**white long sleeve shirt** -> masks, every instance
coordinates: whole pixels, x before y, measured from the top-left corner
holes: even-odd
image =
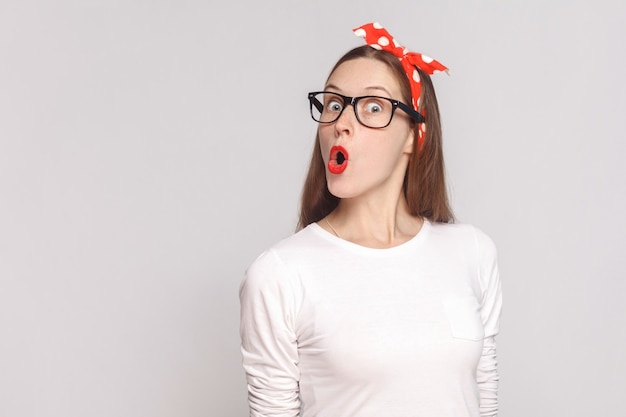
[[[341,239],[312,224],[263,253],[248,269],[240,290],[242,354],[248,384],[250,416],[257,417],[484,417],[497,415],[497,375],[495,339],[501,308],[501,295],[495,247],[486,235],[470,225],[435,224],[426,221],[419,233],[405,244],[387,249],[366,248]]]

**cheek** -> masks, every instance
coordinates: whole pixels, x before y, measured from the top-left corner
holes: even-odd
[[[330,149],[332,145],[330,131],[329,133],[327,127],[320,127],[318,131],[318,138],[322,157],[325,162],[328,162],[329,155]]]

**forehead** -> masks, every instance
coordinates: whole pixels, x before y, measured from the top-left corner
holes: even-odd
[[[326,86],[331,86],[338,89],[343,93],[348,95],[379,94],[374,90],[385,90],[394,97],[400,97],[401,92],[400,85],[394,73],[386,63],[370,58],[358,58],[356,59],[347,61],[339,65],[329,77]]]

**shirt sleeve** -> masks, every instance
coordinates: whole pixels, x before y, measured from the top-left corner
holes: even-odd
[[[298,417],[300,412],[298,355],[295,322],[298,309],[298,302],[294,276],[274,252],[270,250],[261,255],[248,269],[240,288],[241,321],[240,325],[241,347],[248,388],[248,401],[250,409],[250,417]]]
[[[477,242],[479,257],[479,274],[482,288],[481,317],[485,332],[482,354],[477,369],[477,379],[480,401],[480,417],[496,417],[498,413],[498,385],[499,377],[497,367],[495,336],[499,333],[499,322],[502,305],[501,287],[498,268],[496,247],[491,239],[479,231],[477,235]]]

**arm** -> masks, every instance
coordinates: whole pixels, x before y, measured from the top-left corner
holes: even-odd
[[[299,417],[300,407],[298,385],[299,377],[297,343],[295,331],[295,321],[297,308],[296,291],[293,286],[293,276],[273,252],[269,251],[259,257],[246,272],[246,276],[240,288],[241,320],[241,334],[243,363],[248,385],[248,399],[251,417]]]
[[[480,400],[480,417],[496,417],[498,412],[498,383],[499,379],[497,366],[495,337],[499,330],[499,321],[502,303],[501,287],[497,262],[497,254],[495,246],[491,240],[481,232],[477,232],[477,242],[479,258],[479,275],[483,294],[481,306],[481,316],[485,332],[485,336],[482,353],[477,370],[477,378]]]

